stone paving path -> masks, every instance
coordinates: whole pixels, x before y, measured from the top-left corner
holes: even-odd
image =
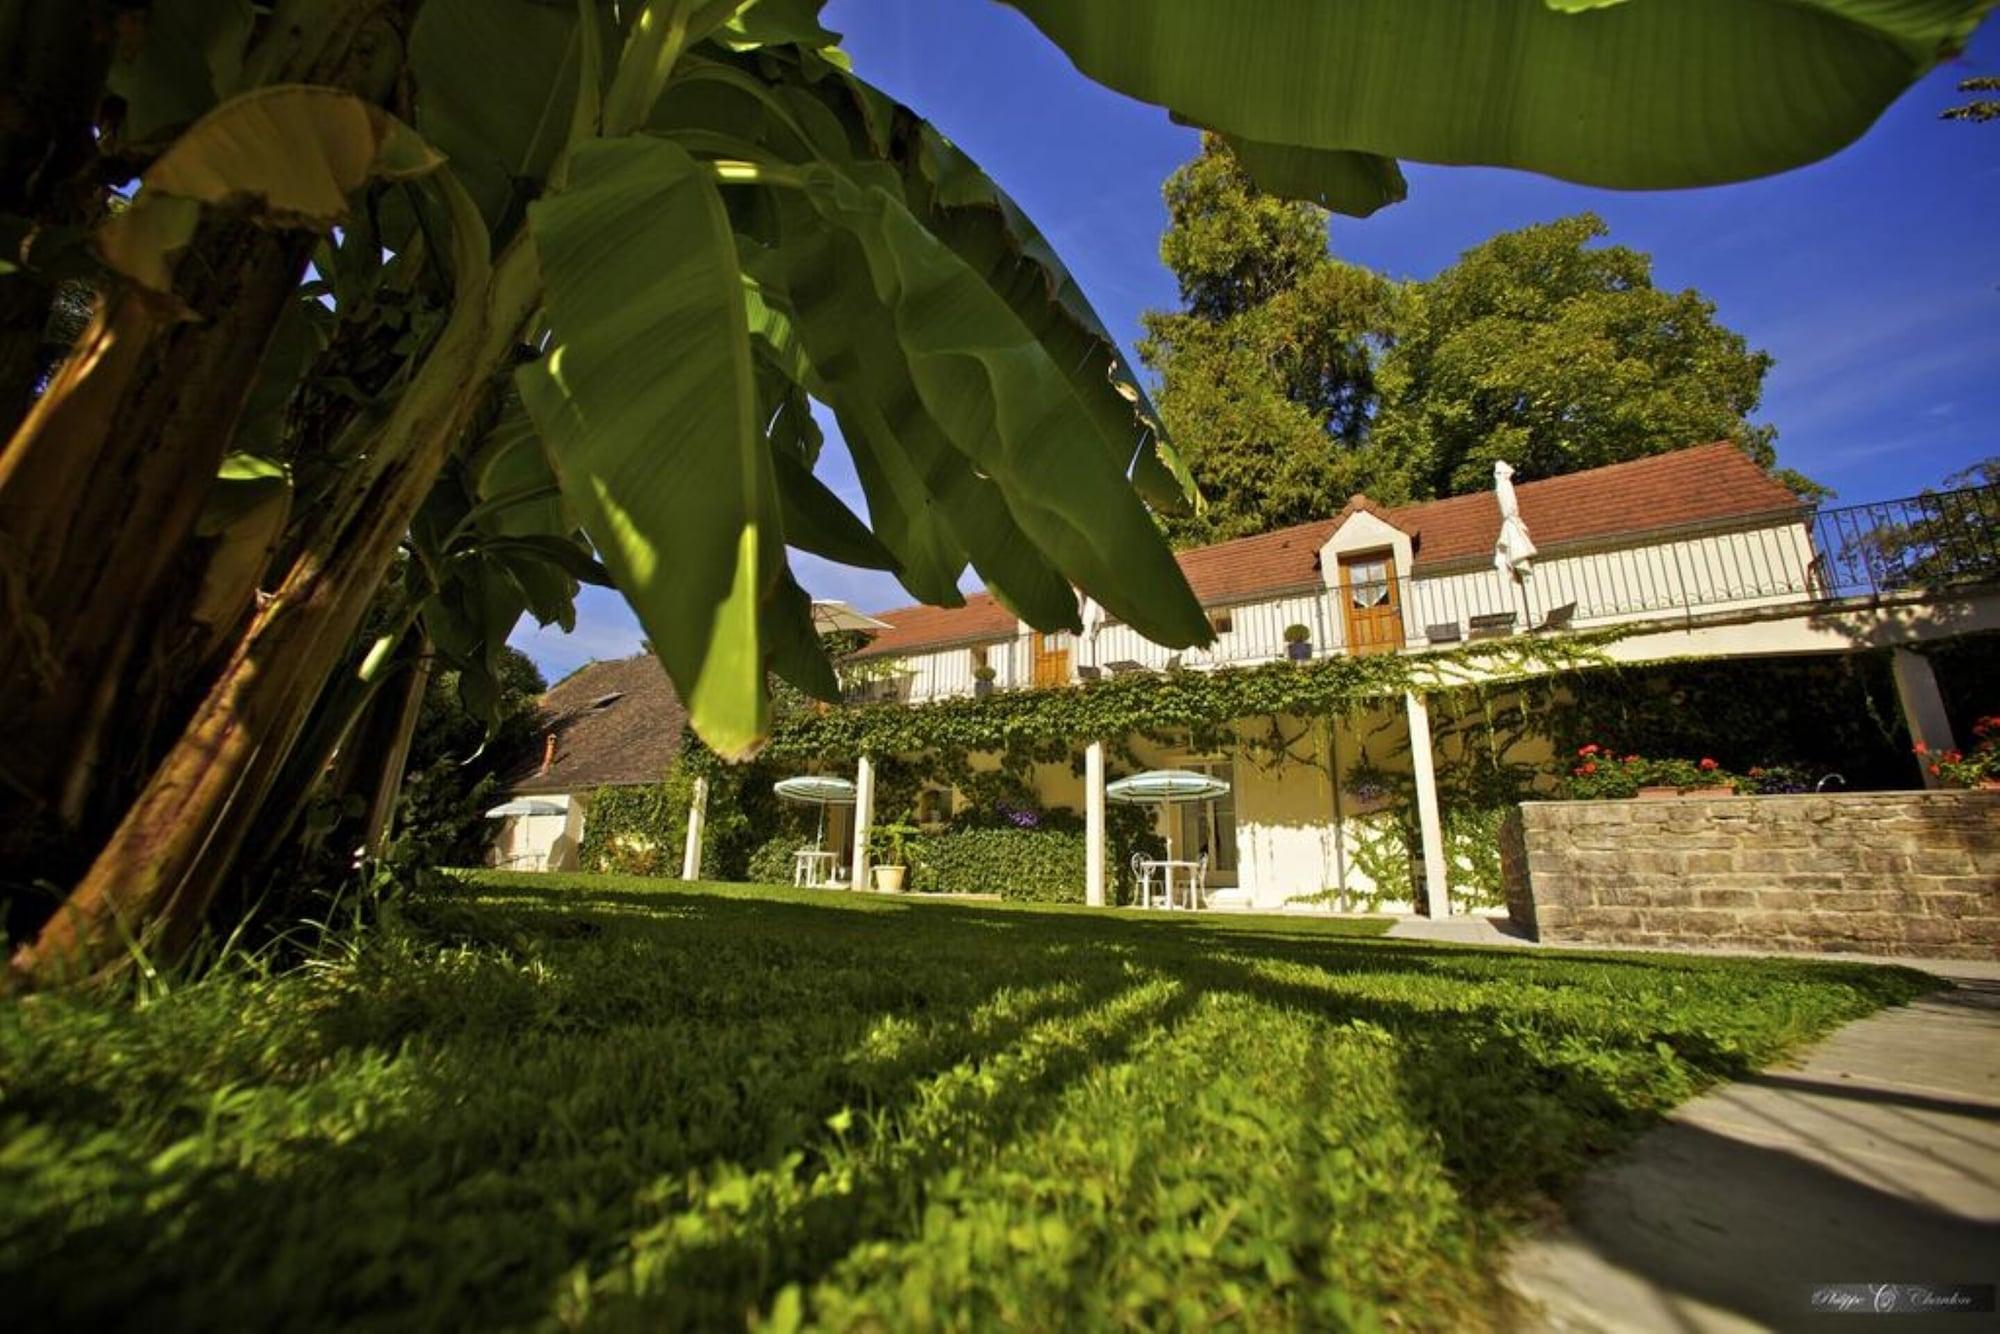
[[[1510,1258],[1508,1285],[1530,1305],[1521,1327],[1563,1331],[1725,1331],[1764,1329],[1994,1330],[1999,1315],[1900,1316],[1887,1320],[1813,1313],[1812,1291],[1828,1283],[2000,1283],[2000,985],[1983,966],[1967,965],[1957,986],[1850,1025],[1784,1065],[1716,1090],[1685,1104],[1614,1164],[1588,1178],[1566,1202],[1566,1223],[1518,1248]],[[1955,971],[1951,963],[1909,961],[1937,971]]]

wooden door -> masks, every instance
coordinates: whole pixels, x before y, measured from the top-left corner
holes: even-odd
[[[1037,632],[1031,640],[1031,681],[1034,686],[1055,686],[1066,685],[1070,682],[1071,636],[1066,632],[1044,633]]]
[[[1397,650],[1404,646],[1404,631],[1401,618],[1399,594],[1390,553],[1385,551],[1341,558],[1341,593],[1348,651],[1354,655]]]

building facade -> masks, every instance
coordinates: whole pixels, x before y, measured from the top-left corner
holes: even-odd
[[[1490,640],[1527,644],[1589,636],[1605,661],[1634,664],[1688,658],[1755,658],[1893,649],[1896,684],[1913,737],[1940,748],[1951,744],[1942,701],[1920,648],[1927,643],[2000,627],[2000,505],[1991,488],[1814,512],[1729,443],[1718,443],[1518,486],[1519,513],[1540,552],[1524,570],[1494,559],[1502,512],[1492,492],[1392,508],[1358,496],[1330,519],[1182,553],[1179,564],[1208,614],[1215,642],[1193,650],[1167,650],[1082,600],[1080,633],[1034,631],[988,594],[971,594],[961,608],[910,607],[876,614],[888,627],[848,663],[850,698],[910,705],[1007,691],[1084,689],[1109,678],[1234,670],[1281,662],[1395,653],[1435,663],[1438,689],[1476,677],[1463,648]],[[1207,854],[1213,904],[1270,910],[1302,905],[1447,912],[1464,865],[1452,847],[1434,773],[1441,756],[1430,691],[1415,688],[1327,717],[1245,718],[1233,736],[1199,746],[1151,737],[1077,738],[1084,763],[1037,765],[1032,779],[1038,801],[1084,811],[1101,850],[1106,744],[1138,765],[1202,770],[1230,783],[1227,799],[1160,811],[1157,832],[1185,852]],[[1378,808],[1378,795],[1350,778],[1386,764],[1414,786],[1420,838],[1408,849]],[[866,884],[868,799],[850,828],[854,884]],[[1274,726],[1295,739],[1275,760],[1256,734]],[[1526,739],[1511,760],[1547,762],[1546,744]],[[1101,855],[1093,856],[1089,902],[1104,902]],[[947,808],[962,796],[942,791],[925,798]],[[858,778],[867,790],[873,770],[864,760]]]

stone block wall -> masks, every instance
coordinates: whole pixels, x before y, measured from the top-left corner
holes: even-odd
[[[1516,922],[1550,943],[1692,946],[2000,959],[2000,792],[1927,792],[1525,803],[1508,821],[1500,846],[1510,912]]]

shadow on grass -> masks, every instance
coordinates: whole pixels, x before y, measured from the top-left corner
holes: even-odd
[[[1322,1048],[1338,1026],[1365,1024],[1393,1037],[1405,1113],[1421,1126],[1465,1202],[1496,1225],[1533,1211],[1593,1157],[1622,1144],[1680,1095],[1754,1067],[1759,1051],[1709,1036],[1712,1012],[1618,1028],[1602,1011],[1648,989],[1727,978],[1754,998],[1761,978],[1806,978],[1852,993],[1852,1011],[1913,995],[1899,974],[1863,968],[1533,954],[1355,937],[1327,925],[1026,911],[992,906],[507,882],[475,888],[472,900],[419,903],[413,914],[426,940],[448,947],[371,973],[322,1000],[314,1059],[326,1067],[391,1054],[373,1113],[335,1136],[297,1126],[249,1171],[212,1170],[182,1183],[168,1218],[138,1206],[50,1226],[46,1244],[15,1244],[19,1309],[70,1324],[259,1325],[275,1310],[417,1327],[518,1325],[543,1321],[591,1285],[597,1314],[631,1303],[646,1324],[735,1324],[789,1283],[812,1284],[860,1244],[916,1236],[932,1181],[980,1166],[1047,1129],[1078,1082],[1172,1038],[1207,996],[1241,996],[1274,1015],[1302,1015]],[[1325,1206],[1302,1172],[1288,1245],[1301,1274],[1327,1273]],[[1296,1096],[1303,1128],[1317,1124],[1336,1097],[1315,1060]],[[102,1256],[135,1257],[106,1273]]]

